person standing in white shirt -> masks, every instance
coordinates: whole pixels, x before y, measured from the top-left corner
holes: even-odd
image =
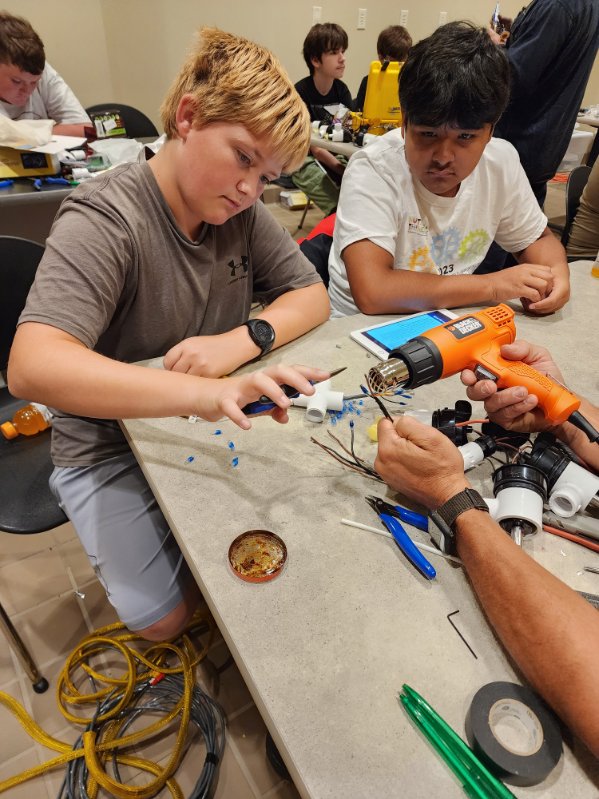
[[[43,42],[27,20],[0,11],[0,115],[17,121],[24,120],[50,119],[54,121],[53,133],[65,135],[84,136],[84,127],[91,124],[89,117],[72,91],[62,78],[46,61]]]

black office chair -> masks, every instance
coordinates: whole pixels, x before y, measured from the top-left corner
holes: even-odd
[[[53,468],[50,456],[50,431],[45,431],[35,436],[21,436],[9,441],[0,435],[0,531],[15,534],[30,534],[43,532],[64,524],[67,520],[49,489],[48,481]],[[30,240],[8,236],[0,236],[0,281],[2,288],[0,295],[0,372],[6,374],[9,353],[16,329],[18,318],[23,308],[44,250],[43,246]],[[0,626],[30,679],[36,692],[41,693],[47,689],[48,683],[39,673],[35,664],[0,603]],[[0,421],[10,420],[17,409],[25,404],[23,400],[14,398],[5,387],[0,389]]]
[[[570,172],[566,186],[566,214],[565,223],[561,237],[561,243],[565,248],[568,242],[572,225],[580,203],[580,199],[591,172],[591,167],[586,165],[580,165]]]
[[[86,108],[86,112],[90,115],[96,112],[102,112],[116,109],[120,112],[128,138],[158,137],[159,133],[152,121],[142,112],[131,106],[120,103],[102,103]]]

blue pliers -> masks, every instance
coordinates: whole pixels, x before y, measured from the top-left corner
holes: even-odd
[[[71,184],[68,180],[62,177],[50,177],[37,178],[33,181],[33,185],[36,190],[41,190],[44,184],[48,186],[59,185],[70,186]]]
[[[392,535],[400,549],[414,566],[428,579],[434,579],[437,571],[416,546],[402,526],[401,521],[408,523],[424,531],[428,531],[428,520],[426,516],[406,509],[399,506],[394,506],[376,496],[366,496],[366,501],[377,514],[387,529]]]

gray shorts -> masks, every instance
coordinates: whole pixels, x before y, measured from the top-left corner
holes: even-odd
[[[144,629],[159,621],[178,606],[189,591],[193,578],[171,531],[133,454],[129,452],[90,466],[80,467],[56,467],[50,479],[50,487],[63,510],[73,524],[93,567],[120,619],[132,630]]]

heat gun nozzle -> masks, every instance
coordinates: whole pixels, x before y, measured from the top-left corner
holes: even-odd
[[[369,387],[373,393],[382,393],[391,389],[400,388],[408,383],[410,378],[410,374],[407,365],[403,360],[396,358],[391,358],[369,370],[367,377]]]

